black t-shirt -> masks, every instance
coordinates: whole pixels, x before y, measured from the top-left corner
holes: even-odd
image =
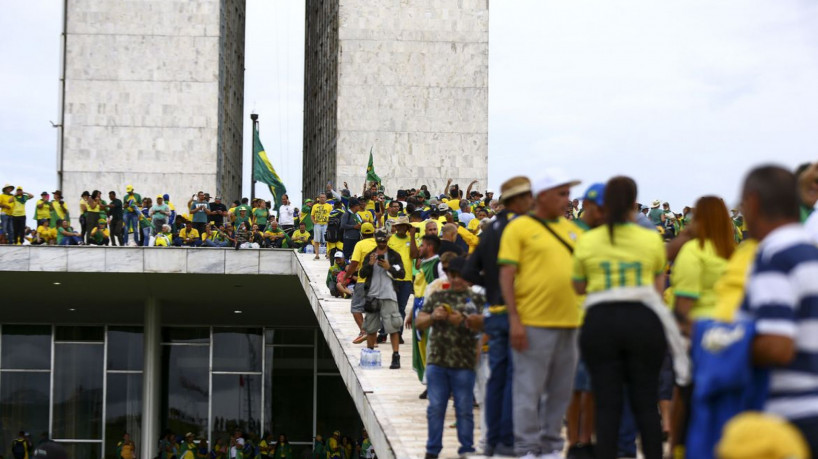
[[[209,203],[209,209],[211,212],[222,211],[227,211],[227,208],[223,203]],[[224,220],[223,215],[219,214],[214,214],[209,216],[209,220],[212,221],[218,225],[222,225]]]
[[[113,220],[123,220],[123,204],[120,199],[116,198],[116,199],[111,200],[110,205],[112,206],[109,211],[110,214]]]
[[[462,248],[461,248],[456,244],[450,241],[442,240],[440,247],[440,255],[447,252],[454,252],[457,256],[461,256],[464,252]]]

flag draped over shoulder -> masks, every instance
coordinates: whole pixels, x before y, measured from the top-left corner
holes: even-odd
[[[273,197],[275,209],[280,206],[282,197],[286,192],[286,188],[268,158],[258,135],[258,130],[254,125],[253,132],[253,154],[254,180],[260,182],[267,184]]]
[[[369,160],[368,165],[366,171],[366,180],[369,182],[375,182],[379,184],[381,183],[381,179],[375,172],[373,159],[372,148],[370,149]]]

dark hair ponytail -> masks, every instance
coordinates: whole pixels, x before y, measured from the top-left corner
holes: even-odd
[[[614,241],[614,225],[630,221],[634,212],[637,193],[637,186],[634,180],[629,177],[623,176],[617,176],[610,179],[606,185],[604,195],[605,218],[612,245]]]

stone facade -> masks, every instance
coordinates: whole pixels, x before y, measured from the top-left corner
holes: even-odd
[[[451,178],[464,189],[472,179],[477,179],[481,188],[486,186],[488,146],[488,0],[411,0],[376,2],[365,0],[307,0],[306,32],[304,158],[303,188],[306,196],[316,194],[329,180],[338,185],[346,180],[355,192],[362,189],[370,146],[373,150],[375,169],[389,192],[426,183],[434,193],[442,192],[447,179]]]
[[[224,195],[225,199],[237,199],[241,193],[245,0],[133,1],[111,0],[72,0],[67,3],[65,45],[65,82],[61,158],[58,152],[58,176],[71,212],[76,218],[80,193],[84,190],[100,189],[107,200],[107,191],[114,190],[120,197],[131,183],[144,198],[168,193],[179,209],[198,189]]]

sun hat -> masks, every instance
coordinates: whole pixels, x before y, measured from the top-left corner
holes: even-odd
[[[509,179],[502,184],[500,189],[501,193],[500,200],[504,201],[518,195],[531,192],[531,182],[526,176],[517,176]]]
[[[407,216],[400,216],[395,220],[393,221],[392,226],[403,225],[407,225],[411,226],[411,224]]]
[[[654,200],[651,205],[651,207],[655,208],[660,206],[661,204],[660,200]]]
[[[389,239],[389,231],[385,228],[378,228],[375,232],[374,236],[376,241],[380,242],[381,241],[385,241]]]
[[[126,192],[132,192],[134,189],[132,185],[127,185],[126,188]]]
[[[2,190],[4,191],[9,188],[14,189],[14,185],[8,184],[7,184],[3,186]]]
[[[570,177],[565,171],[559,168],[547,168],[541,176],[532,183],[532,191],[535,197],[536,196],[543,192],[562,186],[575,186],[581,183],[581,181]]]

